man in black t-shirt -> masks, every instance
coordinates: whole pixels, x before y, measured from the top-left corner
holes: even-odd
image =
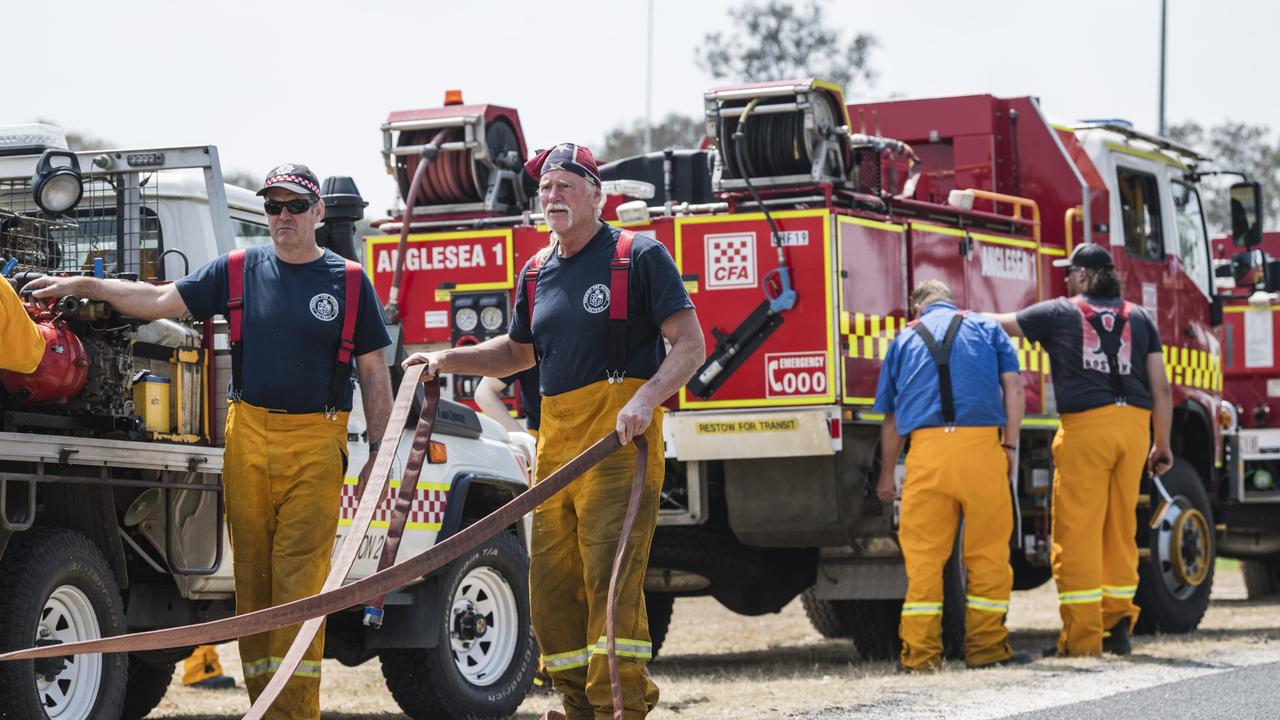
[[[1172,401],[1156,325],[1142,308],[1124,301],[1110,254],[1098,244],[1077,245],[1070,258],[1053,262],[1066,270],[1066,285],[1072,297],[1044,301],[1019,312],[995,316],[1008,333],[1042,344],[1050,356],[1053,383],[1061,424],[1052,445],[1055,466],[1052,523],[1052,569],[1058,589],[1063,627],[1055,649],[1062,656],[1098,655],[1104,650],[1125,655],[1129,650],[1129,633],[1140,611],[1133,601],[1137,586],[1136,505],[1144,464],[1154,475],[1163,473],[1174,463],[1170,447]]]
[[[477,345],[412,356],[405,364],[427,363],[429,374],[454,373],[506,376],[540,363],[542,403],[536,477],[540,481],[611,431],[625,444],[643,433],[648,443],[648,484],[631,541],[630,557],[620,575],[616,607],[617,651],[626,718],[643,718],[657,703],[658,690],[644,669],[652,654],[643,595],[643,577],[656,518],[664,466],[660,404],[688,381],[705,356],[705,344],[694,310],[670,254],[652,238],[622,233],[598,220],[604,197],[595,163],[586,147],[566,143],[542,152],[525,166],[539,182],[539,195],[552,240],[519,275],[516,304],[508,334]],[[531,543],[531,616],[547,670],[571,720],[613,716],[605,644],[605,610],[611,569],[634,469],[634,452],[623,448],[535,510]],[[672,346],[664,356],[664,339]]]
[[[339,353],[347,305],[347,261],[316,244],[315,228],[325,214],[318,179],[305,165],[283,164],[270,171],[259,194],[264,197],[272,246],[247,248],[243,254],[241,369],[231,380],[223,470],[226,515],[232,545],[238,615],[319,593],[328,571],[339,515],[346,462],[347,420],[353,399],[350,359],[354,357],[371,444],[368,471],[388,420],[391,404],[390,376],[383,350],[390,342],[370,279],[359,271],[359,301],[351,347]],[[229,256],[222,256],[174,283],[164,285],[80,276],[36,279],[26,286],[38,297],[78,296],[105,301],[127,316],[145,319],[190,316],[203,320],[218,314],[229,316],[232,281]],[[299,667],[265,717],[318,719],[323,628],[311,643]],[[246,687],[254,700],[266,686],[296,636],[297,626],[240,638],[239,647]]]

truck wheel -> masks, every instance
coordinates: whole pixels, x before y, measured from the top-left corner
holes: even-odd
[[[163,699],[173,678],[175,663],[170,663],[157,666],[140,659],[132,653],[129,657],[128,676],[126,684],[122,720],[140,720],[148,715]]]
[[[0,650],[16,650],[39,644],[58,644],[122,634],[126,631],[123,603],[117,584],[101,551],[81,533],[59,528],[38,528],[14,535],[0,562],[0,619]],[[127,656],[115,653],[52,658],[0,664],[0,709],[17,717],[62,720],[118,720],[121,715],[127,676]]]
[[[440,578],[442,614],[436,619],[441,636],[435,648],[389,649],[380,652],[382,671],[388,689],[405,714],[416,720],[506,718],[515,712],[530,687],[538,656],[529,621],[528,559],[524,547],[512,533],[503,532],[453,562]]]
[[[734,595],[760,581],[763,573],[763,559],[758,549],[744,545],[727,529],[720,529],[710,526],[663,526],[656,529],[651,545],[645,580],[645,590],[659,592],[676,597],[712,594],[718,596],[724,594]]]
[[[1212,511],[1206,492],[1192,466],[1183,459],[1177,458],[1174,465],[1161,479],[1170,499],[1166,500],[1152,484],[1152,501],[1157,504],[1149,523],[1139,527],[1139,544],[1146,529],[1145,544],[1150,553],[1148,558],[1139,562],[1139,582],[1135,601],[1142,611],[1134,631],[1141,634],[1157,631],[1168,633],[1186,633],[1195,629],[1206,611],[1212,585],[1215,554]]]
[[[1248,600],[1257,600],[1268,599],[1280,594],[1280,560],[1241,560],[1241,568],[1247,593]]]
[[[899,634],[899,624],[903,601],[883,599],[839,601],[847,618],[853,641],[861,657],[867,661],[883,661],[897,659],[901,653],[901,640]]]
[[[663,594],[645,592],[645,600],[649,632],[652,645],[652,659],[656,659],[667,634],[673,612],[674,596]]]
[[[823,600],[816,597],[815,590],[811,587],[802,593],[801,598],[803,607],[812,627],[825,637],[835,639],[853,637],[853,619],[848,600]]]

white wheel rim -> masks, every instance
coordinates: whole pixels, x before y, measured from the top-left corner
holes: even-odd
[[[458,671],[469,684],[480,687],[492,685],[500,679],[512,662],[520,631],[520,617],[515,594],[509,582],[492,567],[478,567],[471,570],[458,585],[453,598],[450,616],[450,638],[453,657]],[[484,618],[487,627],[484,633],[471,640],[465,640],[459,634],[456,622],[459,614],[472,612]]]
[[[37,693],[49,720],[86,720],[91,717],[100,688],[103,665],[101,654],[68,656],[64,669],[52,679],[36,674]],[[37,629],[36,640],[52,641],[67,643],[102,638],[101,632],[94,606],[84,592],[75,586],[63,585],[55,589],[45,604]]]

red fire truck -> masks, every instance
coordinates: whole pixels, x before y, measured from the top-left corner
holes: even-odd
[[[1243,465],[1234,474],[1226,489],[1233,505],[1222,510],[1217,518],[1227,526],[1219,541],[1219,554],[1240,559],[1250,599],[1280,595],[1280,505],[1280,487],[1276,486],[1280,473],[1280,299],[1275,291],[1280,289],[1280,263],[1266,259],[1280,257],[1280,232],[1265,233],[1257,249],[1265,254],[1248,265],[1266,264],[1261,286],[1235,282],[1231,259],[1241,255],[1231,235],[1213,239],[1215,262],[1219,263],[1218,279],[1224,300],[1223,353],[1224,399],[1234,407],[1239,429],[1232,449]]]
[[[777,611],[801,593],[813,624],[827,635],[852,637],[865,658],[892,657],[906,579],[895,537],[896,509],[875,499],[880,416],[872,411],[874,387],[888,343],[905,327],[908,290],[926,277],[945,280],[963,307],[1006,313],[1064,293],[1064,279],[1050,265],[1080,242],[1097,242],[1112,250],[1128,296],[1158,317],[1175,398],[1173,445],[1178,461],[1159,486],[1144,478],[1140,509],[1142,631],[1189,632],[1207,608],[1215,553],[1215,502],[1226,497],[1220,369],[1211,257],[1193,171],[1205,157],[1114,120],[1060,126],[1045,119],[1035,99],[984,95],[846,105],[839,86],[804,79],[718,88],[703,97],[708,139],[703,150],[665,151],[616,161],[601,167],[611,197],[604,218],[653,236],[673,253],[708,340],[708,361],[670,403],[666,426],[667,479],[646,587],[654,644],[660,644],[675,596],[712,595],[731,610],[752,616]],[[439,109],[393,113],[383,127],[386,164],[407,198],[417,177],[425,202],[380,224],[385,235],[366,239],[366,264],[382,297],[390,297],[401,229],[409,222],[400,298],[406,342],[424,348],[476,342],[505,331],[518,269],[548,238],[517,170],[527,153],[514,109],[456,104]],[[1037,345],[1020,343],[1028,407],[1016,477],[1019,520],[1010,549],[1018,589],[1048,581],[1051,439],[1057,424],[1046,354]],[[963,633],[963,570],[956,554],[947,570],[946,641],[954,653]],[[455,379],[454,396],[466,399],[474,380]]]

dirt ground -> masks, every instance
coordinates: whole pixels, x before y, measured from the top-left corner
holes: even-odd
[[[827,640],[812,629],[798,600],[776,615],[745,619],[704,598],[677,600],[666,645],[650,670],[663,693],[659,707],[649,716],[655,720],[683,718],[807,718],[817,720],[852,717],[936,718],[996,718],[1262,663],[1280,661],[1280,605],[1246,601],[1241,575],[1232,562],[1221,565],[1216,576],[1212,604],[1198,632],[1189,635],[1134,638],[1134,654],[1125,659],[1039,660],[1030,666],[971,671],[954,662],[936,676],[897,675],[891,662],[864,663],[848,641]],[[403,717],[385,688],[376,660],[354,669],[325,660],[322,693],[325,720],[362,720]],[[225,670],[238,680],[238,689],[227,691],[194,690],[175,684],[151,717],[196,720],[237,720],[248,707],[234,643],[219,647]],[[1034,590],[1014,594],[1009,617],[1013,646],[1036,654],[1051,642],[1059,625],[1055,592],[1051,583]],[[519,720],[535,720],[544,710],[559,706],[551,694],[531,694],[520,708]]]

